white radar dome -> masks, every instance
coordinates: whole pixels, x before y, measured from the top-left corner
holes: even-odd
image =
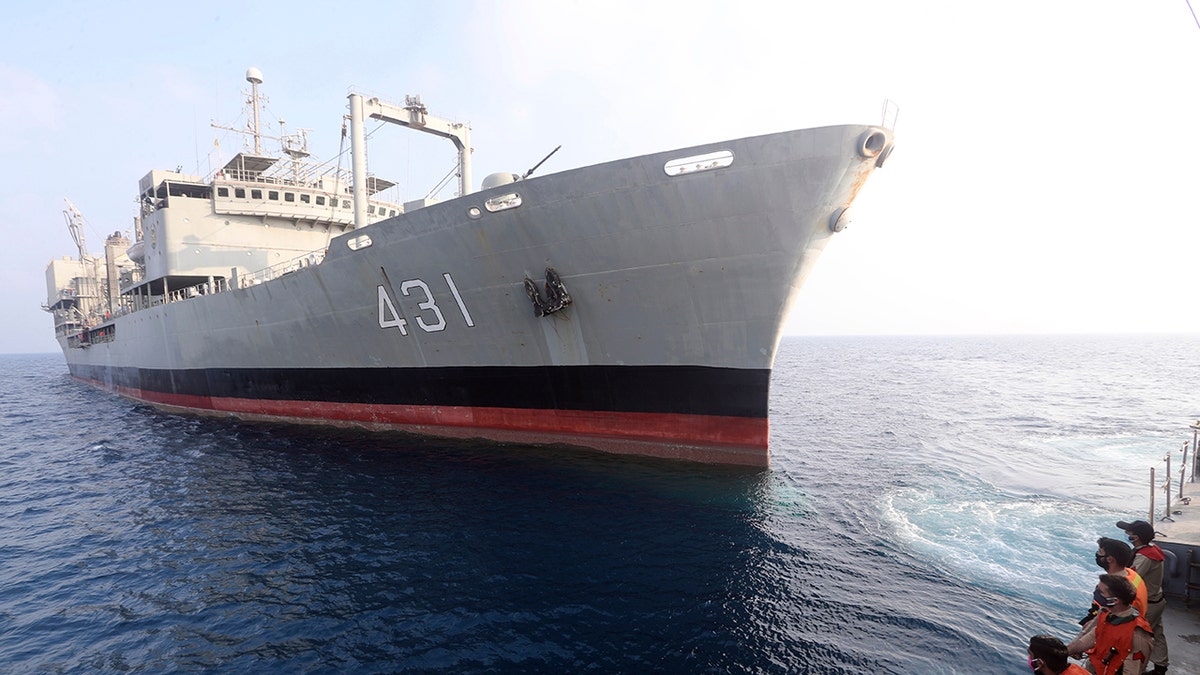
[[[255,67],[250,67],[246,73],[246,80],[254,84],[261,84],[263,81],[263,76],[260,70]]]
[[[514,173],[506,172],[493,173],[484,178],[481,185],[481,190],[486,190],[495,187],[512,183],[520,180],[520,176]]]

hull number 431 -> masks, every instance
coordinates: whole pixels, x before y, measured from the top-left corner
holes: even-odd
[[[399,293],[403,296],[417,301],[417,311],[412,318],[420,329],[426,332],[443,332],[447,326],[446,320],[429,285],[421,279],[410,279],[400,282]],[[378,285],[378,324],[381,329],[397,328],[402,335],[408,335],[408,321],[396,308],[396,304],[384,285]],[[473,327],[474,323],[464,302],[450,274],[446,272],[443,276],[447,287],[468,327]]]

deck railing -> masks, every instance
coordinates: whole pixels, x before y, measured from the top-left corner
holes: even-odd
[[[318,265],[323,261],[325,254],[325,249],[319,249],[257,271],[239,276],[237,280],[237,288],[245,288],[263,283],[307,267]]]
[[[1168,452],[1163,459],[1165,463],[1165,478],[1161,484],[1157,480],[1157,467],[1150,467],[1150,501],[1148,522],[1152,524],[1156,521],[1155,511],[1156,507],[1156,494],[1161,490],[1164,502],[1163,514],[1157,520],[1169,522],[1173,521],[1172,514],[1172,494],[1176,492],[1178,500],[1184,500],[1183,487],[1188,474],[1188,455],[1190,446],[1193,452],[1193,465],[1196,459],[1195,438],[1191,443],[1184,441],[1179,451],[1183,457],[1178,472],[1178,489],[1174,489],[1172,470],[1172,453]],[[1192,466],[1190,482],[1195,482],[1197,478],[1196,466]],[[1200,432],[1200,421],[1190,427],[1196,432]]]

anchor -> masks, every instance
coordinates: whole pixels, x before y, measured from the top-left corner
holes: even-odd
[[[525,291],[534,307],[535,316],[542,317],[560,310],[572,303],[572,299],[561,279],[560,275],[553,268],[547,267],[545,271],[546,278],[545,285],[545,299],[541,294],[535,282],[527,276],[524,280]]]

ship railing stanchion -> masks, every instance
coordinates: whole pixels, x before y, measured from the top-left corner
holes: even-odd
[[[1154,513],[1155,511],[1155,494],[1156,490],[1155,479],[1155,467],[1150,467],[1150,495],[1149,522],[1152,526],[1155,521]]]
[[[1165,457],[1166,467],[1166,478],[1163,486],[1165,503],[1164,512],[1160,520],[1166,522],[1173,522],[1171,515],[1171,456],[1169,452]]]
[[[1192,445],[1193,449],[1192,482],[1196,482],[1197,478],[1197,474],[1200,474],[1200,445],[1197,444],[1200,439],[1200,420],[1198,420],[1189,427],[1193,430],[1193,438]]]
[[[1177,495],[1179,499],[1183,499],[1183,491],[1184,477],[1186,473],[1187,465],[1187,458],[1189,446],[1188,442],[1184,441],[1181,451],[1183,452],[1183,457],[1180,468],[1179,491]]]

